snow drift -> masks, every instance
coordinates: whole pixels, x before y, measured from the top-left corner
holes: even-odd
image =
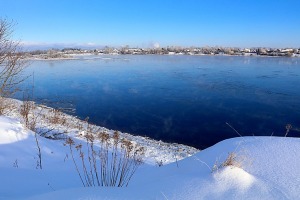
[[[42,137],[38,137],[42,151],[43,169],[36,169],[37,152],[34,133],[24,128],[18,119],[0,116],[0,174],[1,180],[0,199],[259,199],[297,199],[300,195],[300,138],[268,137],[242,137],[225,140],[192,156],[179,161],[160,166],[145,164],[138,170],[127,188],[83,188],[69,156],[68,151],[61,140],[50,140]],[[228,154],[234,152],[239,166],[221,166]],[[221,167],[213,169],[213,165]]]

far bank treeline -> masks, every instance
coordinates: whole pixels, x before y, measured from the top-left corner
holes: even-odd
[[[97,49],[66,48],[60,49],[36,50],[23,52],[26,57],[38,56],[45,59],[50,58],[66,58],[70,57],[70,54],[84,54],[89,53],[97,55],[99,54],[122,55],[130,54],[135,55],[145,55],[149,54],[160,55],[226,55],[249,56],[275,56],[296,57],[300,57],[300,48],[281,48],[283,49],[275,48],[244,48],[222,47],[187,47],[189,48],[181,47],[176,47],[154,48],[132,48],[128,46],[117,48],[105,46],[105,47]]]

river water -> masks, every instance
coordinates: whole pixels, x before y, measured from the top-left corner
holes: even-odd
[[[300,58],[213,56],[162,56],[156,55],[136,56],[132,55],[124,56],[104,56],[83,56],[75,60],[41,61],[31,61],[26,73],[32,75],[22,86],[27,87],[34,87],[34,101],[58,108],[65,108],[67,112],[82,118],[89,117],[90,122],[108,128],[165,141],[187,144],[201,149],[212,145],[224,139],[239,136],[236,132],[225,123],[228,123],[244,136],[251,135],[284,136],[286,131],[286,124],[292,124],[293,129],[289,132],[289,136],[299,136],[300,118]],[[20,94],[16,98],[23,98]]]

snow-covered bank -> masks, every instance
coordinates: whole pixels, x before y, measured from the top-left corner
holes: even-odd
[[[85,140],[84,135],[87,130],[87,122],[70,115],[61,112],[57,112],[53,109],[42,105],[36,105],[34,109],[31,112],[31,116],[34,116],[35,123],[36,129],[43,133],[44,136],[49,138],[60,137],[65,137],[70,136],[82,141]],[[146,137],[140,136],[136,136],[126,133],[119,132],[121,137],[133,142],[146,148],[145,157],[145,161],[149,164],[155,164],[158,162],[165,164],[188,157],[200,151],[190,146],[180,144],[172,143],[166,143],[161,141],[157,141]],[[13,99],[7,99],[8,103],[9,104],[13,105],[13,109],[5,115],[18,119],[22,119],[20,112],[22,101],[17,100]],[[111,134],[116,130],[111,130],[101,127],[95,125],[89,124],[89,129],[95,132],[105,132]],[[64,121],[61,123],[54,123],[54,120],[59,121]]]
[[[300,138],[268,137],[242,137],[225,140],[192,156],[179,161],[164,165],[160,167],[146,164],[139,168],[128,188],[83,188],[70,158],[66,156],[69,152],[60,140],[50,140],[43,137],[38,137],[42,151],[43,158],[43,170],[36,169],[37,152],[34,133],[23,127],[17,119],[0,116],[0,141],[4,141],[0,145],[0,174],[1,178],[0,199],[297,199],[300,194]],[[233,166],[222,166],[212,172],[213,165],[220,165],[232,151],[236,156],[236,161],[239,167]]]

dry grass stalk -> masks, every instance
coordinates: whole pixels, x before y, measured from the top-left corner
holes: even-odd
[[[52,112],[50,116],[49,117],[49,122],[53,124],[57,124],[64,125],[66,123],[66,119],[63,113],[58,109],[52,109],[51,112]]]
[[[225,161],[221,164],[223,168],[224,167],[229,166],[241,167],[241,163],[237,160],[237,156],[236,153],[232,152],[228,154],[228,156]]]
[[[85,184],[82,178],[82,176],[80,172],[74,157],[73,150],[72,148],[75,144],[74,140],[70,138],[67,138],[64,145],[69,147],[73,163],[74,163],[75,167],[77,172],[84,187],[85,187]]]
[[[84,136],[86,140],[86,150],[87,156],[82,149],[84,147],[80,144],[74,147],[76,148],[81,161],[81,168],[79,169],[75,161],[73,154],[72,147],[74,144],[72,139],[68,139],[65,144],[69,146],[74,164],[82,182],[84,187],[98,186],[119,187],[128,186],[129,182],[139,166],[143,163],[143,157],[145,152],[144,148],[134,144],[130,141],[120,138],[119,132],[115,131],[111,136],[107,133],[103,132],[98,133],[96,137],[91,133],[87,132]],[[101,144],[98,150],[96,150],[95,145],[96,140]]]
[[[0,115],[7,115],[15,109],[16,109],[16,107],[14,103],[13,103],[11,99],[5,98],[4,98],[0,96]]]
[[[218,170],[228,166],[235,167],[236,167],[240,168],[242,164],[240,163],[242,162],[237,159],[237,154],[233,152],[229,153],[227,157],[224,162],[223,161],[220,165],[218,161],[216,161],[211,170],[213,172],[218,171]]]
[[[289,132],[292,128],[292,125],[291,124],[287,124],[286,126],[286,130],[285,137],[287,136]]]

